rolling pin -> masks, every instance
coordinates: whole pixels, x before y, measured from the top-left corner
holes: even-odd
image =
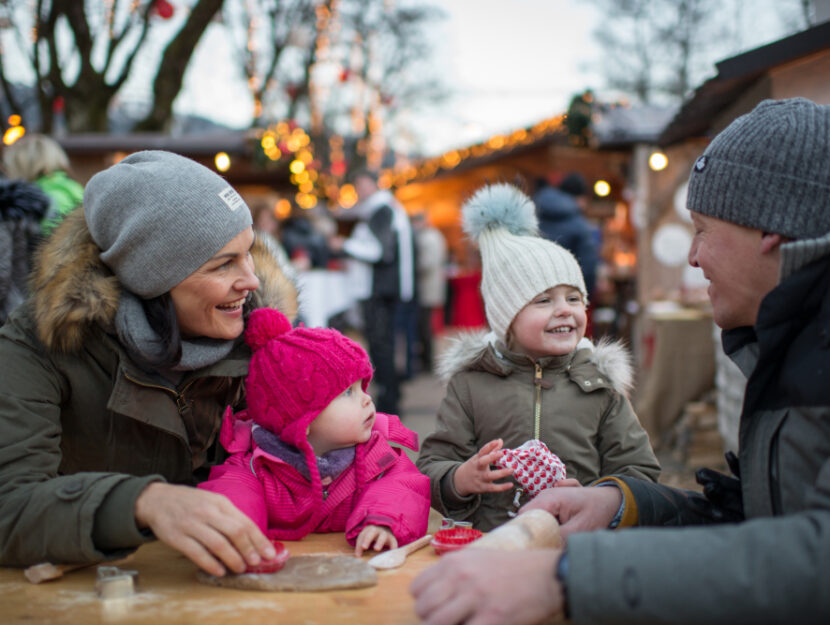
[[[95,565],[96,563],[64,564],[54,564],[46,562],[30,566],[24,570],[24,575],[28,581],[35,584],[60,578],[66,573],[78,569]]]
[[[539,509],[535,509],[519,515],[469,544],[467,548],[491,549],[509,551],[532,549],[540,549],[561,548],[562,542],[559,530],[559,525],[555,517],[546,511]]]

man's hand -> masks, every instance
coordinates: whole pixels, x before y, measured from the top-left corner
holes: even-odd
[[[248,565],[254,566],[265,560],[272,560],[276,555],[274,548],[252,520],[239,510],[223,495],[185,486],[179,486],[156,482],[147,486],[136,500],[134,512],[138,528],[149,528],[158,539],[179,551],[208,573],[218,576],[224,575],[227,568],[237,573],[243,573]]]
[[[507,623],[522,625],[537,623],[549,617],[561,614],[563,607],[562,590],[555,578],[554,570],[561,552],[553,550],[537,550],[508,552],[479,549],[466,549],[442,556],[439,562],[422,572],[411,584],[410,591],[415,599],[415,610],[424,625],[500,625]]]
[[[543,491],[520,509],[519,513],[534,509],[542,509],[554,515],[560,523],[560,532],[565,539],[569,534],[607,528],[617,512],[622,502],[622,491],[616,486],[598,487],[582,488],[550,488]]]
[[[360,557],[365,550],[374,549],[374,551],[380,551],[385,547],[392,549],[397,547],[397,540],[391,530],[385,526],[371,525],[367,525],[362,529],[357,538],[355,544],[355,556]]]
[[[485,444],[476,454],[461,465],[455,472],[453,476],[454,486],[459,495],[464,496],[475,493],[496,492],[508,490],[514,486],[511,482],[497,483],[495,481],[512,475],[513,470],[509,468],[491,470],[490,465],[503,455],[502,447],[503,443],[502,439],[496,439]]]

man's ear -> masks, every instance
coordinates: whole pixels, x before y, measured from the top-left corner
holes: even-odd
[[[777,233],[763,232],[761,240],[761,254],[768,254],[777,250],[783,243],[787,242],[788,239]]]

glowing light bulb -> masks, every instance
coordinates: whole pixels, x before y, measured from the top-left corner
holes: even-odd
[[[220,152],[215,155],[214,161],[217,170],[221,172],[225,172],[229,169],[231,164],[231,160],[228,154],[224,152]]]
[[[610,194],[611,188],[610,184],[604,180],[597,180],[594,185],[593,189],[595,194],[600,197],[606,197]]]
[[[660,171],[666,168],[668,164],[668,158],[664,153],[660,152],[655,152],[650,155],[649,164],[650,168],[654,171]]]

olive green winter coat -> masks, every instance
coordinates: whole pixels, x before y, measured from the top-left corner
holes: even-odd
[[[118,557],[150,538],[137,530],[133,514],[135,499],[149,482],[161,480],[190,485],[206,477],[209,465],[218,460],[216,436],[225,406],[241,407],[249,356],[248,348],[241,340],[226,358],[204,369],[188,372],[177,385],[143,372],[131,361],[112,329],[121,291],[117,280],[99,259],[99,252],[87,230],[82,209],[71,213],[39,252],[30,300],[23,304],[0,330],[0,565],[29,565],[40,561],[79,562]],[[256,243],[252,252],[262,285],[248,306],[273,305],[292,317],[296,311],[296,292],[273,259]]]
[[[416,466],[431,478],[433,507],[456,520],[470,520],[477,529],[487,531],[509,519],[508,512],[513,510],[514,490],[463,497],[454,490],[452,478],[457,468],[489,441],[502,438],[505,448],[516,448],[534,437],[542,440],[566,465],[567,477],[576,479],[583,485],[610,474],[631,476],[656,481],[660,470],[646,434],[639,422],[626,395],[631,376],[627,354],[619,344],[582,342],[576,351],[564,356],[551,356],[535,362],[527,356],[509,352],[502,343],[491,344],[486,333],[465,335],[446,351],[441,364],[442,373],[449,381],[445,397],[439,409],[436,431],[426,438]]]

